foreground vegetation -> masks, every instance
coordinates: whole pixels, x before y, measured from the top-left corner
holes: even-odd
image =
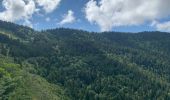
[[[68,98],[64,97],[64,93],[62,89],[58,86],[53,84],[51,84],[48,82],[43,78],[37,75],[32,73],[33,72],[35,71],[32,66],[26,63],[22,64],[22,66],[18,64],[14,63],[12,58],[7,58],[1,55],[0,62],[0,100],[57,100],[66,99]]]

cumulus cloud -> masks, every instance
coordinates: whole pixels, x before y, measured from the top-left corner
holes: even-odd
[[[155,26],[159,32],[160,31],[170,32],[170,21],[166,21],[168,22],[158,23],[158,21],[155,25]]]
[[[71,10],[70,9],[67,13],[67,14],[64,15],[62,21],[58,24],[62,25],[70,23],[73,23],[74,22],[76,18],[75,19],[74,12]]]
[[[38,5],[42,7],[45,11],[45,12],[49,13],[55,10],[58,6],[61,1],[62,0],[35,0]]]
[[[108,31],[112,29],[113,27],[124,26],[140,25],[145,23],[146,22],[152,22],[153,20],[157,20],[168,16],[170,14],[169,8],[170,9],[169,3],[170,5],[170,0],[164,0],[166,1],[158,0],[117,0],[102,0],[98,1],[98,2],[94,0],[90,0],[86,5],[85,7],[85,11],[86,17],[89,22],[94,23],[100,26],[102,32],[103,31]]]
[[[30,20],[32,17],[32,15],[41,10],[43,10],[47,13],[49,13],[55,10],[59,4],[61,0],[4,0],[1,2],[4,9],[4,11],[0,12],[0,20],[12,22],[14,22],[22,20],[25,22],[22,24],[32,27],[31,21]]]
[[[0,20],[8,21],[12,22],[17,21],[21,19],[29,19],[33,14],[36,10],[35,4],[34,1],[31,0],[27,1],[27,4],[25,1],[21,0],[17,0],[17,2],[14,0],[3,0],[2,4],[5,9],[3,12],[0,12]]]

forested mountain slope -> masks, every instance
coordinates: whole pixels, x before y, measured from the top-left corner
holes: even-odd
[[[77,100],[153,100],[157,99],[160,100],[164,99],[166,100],[170,99],[170,34],[161,32],[144,32],[132,34],[133,33],[108,32],[98,33],[88,32],[80,30],[68,29],[64,29],[64,28],[47,30],[40,32],[35,31],[32,29],[14,24],[0,21],[0,51],[2,60],[0,61],[6,64],[0,63],[0,80],[2,80],[0,86],[0,99],[7,99],[23,97],[25,99],[27,98],[39,100],[43,99],[48,100],[62,99]],[[9,89],[4,87],[4,84],[8,84]],[[6,66],[11,68],[6,70]],[[7,76],[7,81],[3,78]]]

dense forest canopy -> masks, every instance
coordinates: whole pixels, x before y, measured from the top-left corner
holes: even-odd
[[[40,100],[164,100],[170,100],[170,34],[163,32],[143,32],[132,34],[133,33],[107,32],[97,33],[71,29],[62,28],[47,30],[39,32],[27,27],[17,25],[12,23],[0,21],[0,100]]]

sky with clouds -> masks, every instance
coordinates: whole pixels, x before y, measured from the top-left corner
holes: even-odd
[[[8,21],[28,26],[33,28],[37,30],[49,29],[59,27],[64,27],[77,29],[81,29],[89,31],[117,31],[128,32],[151,31],[163,31],[170,32],[170,8],[169,3],[170,5],[170,0],[0,0],[0,20]]]

